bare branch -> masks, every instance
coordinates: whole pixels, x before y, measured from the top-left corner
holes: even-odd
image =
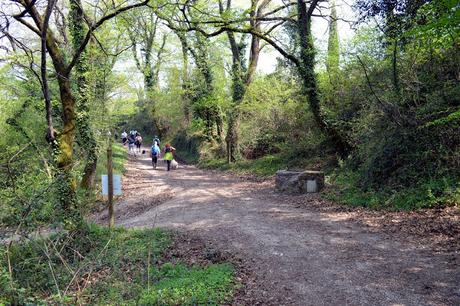
[[[57,0],[49,0],[46,8],[45,15],[43,21],[41,35],[41,72],[42,88],[43,94],[45,101],[46,114],[47,126],[47,133],[46,138],[48,142],[54,141],[55,137],[55,132],[53,127],[52,116],[52,107],[49,93],[49,89],[47,77],[46,61],[47,45],[46,38],[47,40],[47,33],[49,22],[49,20],[55,4]]]
[[[109,14],[105,16],[100,19],[88,29],[87,33],[83,41],[78,49],[75,53],[69,65],[67,66],[66,70],[67,76],[71,71],[73,67],[74,67],[88,43],[93,32],[97,29],[107,21],[111,19],[124,12],[134,8],[141,7],[147,5],[150,0],[144,0],[142,2],[122,7]]]

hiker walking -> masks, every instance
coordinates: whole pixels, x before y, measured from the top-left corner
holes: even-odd
[[[155,142],[154,142],[151,148],[151,155],[153,168],[156,169],[158,161],[158,159],[160,156],[160,149],[159,145]]]
[[[135,156],[135,143],[136,141],[134,133],[131,133],[128,138],[128,153],[134,153]]]
[[[172,147],[169,143],[165,145],[164,151],[164,155],[163,159],[166,161],[167,165],[167,171],[170,171],[171,167],[171,163],[174,158],[174,153],[175,149],[176,148]]]
[[[156,143],[159,147],[160,145],[160,140],[158,136],[156,135],[155,134],[153,141],[154,145]]]
[[[141,153],[141,148],[143,139],[142,138],[140,134],[138,132],[137,135],[135,138],[135,144],[137,148],[138,153]]]
[[[122,144],[124,145],[126,144],[128,135],[125,130],[124,130],[121,135],[122,140]]]

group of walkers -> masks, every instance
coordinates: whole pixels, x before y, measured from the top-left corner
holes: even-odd
[[[156,169],[158,164],[158,161],[163,153],[163,159],[166,163],[167,167],[167,171],[177,167],[177,163],[174,159],[175,148],[170,145],[169,143],[164,146],[163,152],[160,148],[160,140],[158,136],[154,136],[153,143],[150,154],[151,155],[153,168]],[[136,155],[136,152],[144,154],[146,152],[141,150],[143,140],[140,133],[135,130],[131,130],[128,134],[125,130],[121,135],[123,145],[128,144],[128,153]],[[135,147],[138,149],[136,151]]]
[[[177,162],[175,162],[174,157],[175,148],[173,147],[168,143],[167,143],[164,148],[163,153],[163,160],[166,162],[167,166],[167,171],[170,171],[173,166],[173,168],[177,167]],[[161,157],[160,140],[158,136],[154,136],[153,144],[151,148],[151,152],[152,164],[155,170],[157,168],[158,160]]]
[[[136,150],[138,152],[137,153],[141,153],[141,148],[143,139],[141,135],[138,131],[134,130],[131,130],[128,135],[125,130],[121,135],[122,139],[123,146],[124,145],[128,144],[128,153],[136,155]]]

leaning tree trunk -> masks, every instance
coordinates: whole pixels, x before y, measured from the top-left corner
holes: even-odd
[[[230,109],[228,121],[226,141],[227,145],[227,159],[228,163],[235,162],[238,152],[238,136],[240,117],[240,111],[239,107],[243,100],[247,89],[252,82],[258,63],[260,52],[260,39],[257,35],[252,35],[251,40],[251,45],[249,55],[249,64],[247,69],[244,68],[243,61],[245,57],[245,52],[244,47],[237,43],[234,34],[229,30],[227,34],[232,54],[233,94],[233,103]],[[260,32],[260,21],[256,19],[262,16],[265,9],[270,1],[263,1],[257,8],[258,1],[253,1],[250,13],[251,18],[250,22],[251,26],[255,31]],[[224,12],[222,2],[220,2],[220,10],[221,14]],[[229,0],[227,3],[227,10],[230,9],[231,3]]]
[[[316,76],[314,69],[315,61],[315,52],[311,30],[311,16],[313,12],[313,7],[310,7],[308,12],[304,1],[297,1],[298,21],[298,30],[300,41],[300,60],[298,68],[302,81],[302,88],[305,95],[307,96],[310,108],[317,126],[326,134],[335,146],[338,153],[343,157],[350,151],[351,147],[342,134],[326,120],[321,110],[319,93]]]

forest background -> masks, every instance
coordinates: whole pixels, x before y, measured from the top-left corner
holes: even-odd
[[[32,199],[36,218],[44,221],[60,206],[65,215],[75,214],[77,222],[93,201],[97,164],[105,150],[108,131],[119,136],[122,130],[136,129],[141,132],[147,145],[155,134],[174,144],[183,159],[207,167],[221,168],[267,176],[282,168],[324,170],[331,185],[328,196],[348,204],[403,209],[451,205],[458,202],[459,146],[459,11],[455,1],[446,0],[433,2],[391,1],[377,2],[360,0],[353,4],[316,1],[311,3],[274,1],[198,1],[191,3],[168,1],[103,4],[73,1],[32,3],[36,10],[31,12],[26,1],[8,1],[2,4],[1,126],[2,202],[1,219],[7,223],[18,223],[24,212],[30,213]],[[44,29],[40,22],[49,10],[48,23]],[[46,40],[40,39],[45,32],[52,34]]]
[[[458,205],[460,198],[460,46],[460,10],[456,0],[421,1],[409,0],[358,0],[354,2],[258,0],[236,1],[199,0],[193,1],[54,1],[13,0],[1,2],[0,11],[0,132],[0,218],[2,225],[29,230],[50,223],[74,232],[84,228],[84,217],[95,205],[98,190],[97,177],[102,172],[109,133],[119,136],[123,130],[135,129],[141,132],[147,145],[155,134],[174,145],[182,159],[200,166],[266,176],[284,168],[322,170],[326,172],[328,187],[324,196],[347,204],[390,209],[415,209]]]

